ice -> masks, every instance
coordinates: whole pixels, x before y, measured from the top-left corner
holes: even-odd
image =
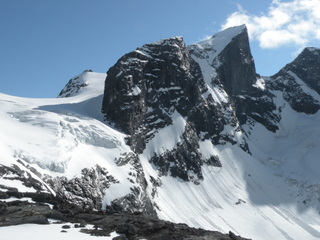
[[[15,164],[17,159],[20,159],[39,168],[36,168],[41,172],[46,173],[46,170],[52,171],[59,175],[62,174],[73,177],[81,173],[81,167],[87,167],[94,166],[98,163],[103,167],[109,162],[113,163],[114,159],[122,153],[131,151],[125,142],[125,135],[113,129],[102,122],[103,116],[101,112],[101,105],[105,74],[86,72],[80,75],[83,81],[87,82],[87,86],[74,96],[68,98],[46,99],[40,99],[22,98],[0,94],[1,108],[0,113],[1,123],[0,130],[1,134],[0,141],[0,145],[3,152],[7,154],[7,164],[3,159],[1,162],[8,165]],[[70,166],[79,166],[73,168]],[[100,148],[99,152],[96,148]]]
[[[131,91],[128,95],[129,96],[137,96],[141,93],[141,89],[137,86],[134,86]]]

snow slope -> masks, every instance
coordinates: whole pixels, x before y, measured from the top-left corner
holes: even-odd
[[[20,159],[36,168],[38,172],[52,176],[64,176],[70,179],[80,175],[83,168],[89,168],[98,165],[106,168],[109,172],[113,172],[113,176],[122,183],[121,194],[128,193],[132,184],[127,180],[128,166],[119,167],[114,163],[114,159],[120,157],[122,154],[131,152],[130,148],[125,144],[125,135],[113,129],[102,122],[101,105],[103,89],[103,83],[107,74],[88,72],[84,72],[77,77],[88,85],[72,97],[67,98],[47,99],[34,99],[22,98],[0,94],[1,109],[0,114],[1,123],[0,130],[1,134],[0,143],[0,147],[2,155],[1,160],[1,164],[9,166],[12,164],[19,164],[16,160]],[[17,182],[15,186],[22,192],[25,188],[22,184]],[[0,184],[8,183],[8,179],[0,178]],[[33,188],[28,191],[35,191]]]

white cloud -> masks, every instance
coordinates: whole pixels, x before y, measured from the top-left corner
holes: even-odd
[[[252,40],[258,40],[261,48],[276,48],[284,45],[293,44],[299,47],[305,46],[312,41],[316,40],[320,40],[320,0],[297,0],[287,1],[273,0],[267,12],[259,15],[254,15],[250,14],[239,5],[238,6],[238,10],[230,15],[222,26],[222,29],[237,25],[246,24],[248,29],[249,35]]]

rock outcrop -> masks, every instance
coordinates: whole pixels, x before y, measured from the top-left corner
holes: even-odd
[[[61,91],[58,96],[58,97],[63,98],[71,97],[78,93],[81,89],[87,86],[87,82],[83,82],[82,78],[80,77],[81,73],[80,75],[70,79],[67,84]],[[93,71],[89,69],[82,72],[82,74],[84,74],[88,72],[92,72]]]
[[[101,237],[106,236],[110,236],[110,233],[115,232],[120,235],[113,240],[124,239],[132,240],[141,239],[171,239],[188,240],[186,239],[201,240],[207,239],[216,240],[247,240],[239,236],[237,236],[233,233],[225,234],[215,231],[211,231],[200,229],[192,228],[184,224],[176,224],[154,218],[144,216],[140,214],[120,213],[107,215],[102,212],[95,212],[89,211],[85,212],[79,208],[72,206],[65,205],[59,209],[51,209],[47,204],[31,203],[24,201],[0,202],[0,226],[7,226],[30,223],[37,224],[49,224],[50,219],[56,221],[54,224],[61,224],[61,232],[67,234],[69,228],[76,228],[84,234],[88,234]],[[87,224],[93,225],[93,228],[86,228]]]
[[[320,92],[320,86],[319,82],[320,76],[320,50],[315,48],[306,48],[298,56],[294,61],[288,64],[276,74],[271,77],[270,82],[270,88],[274,90],[281,91],[284,99],[288,102],[293,109],[298,112],[303,112],[307,114],[315,114],[320,108],[320,99],[317,97]],[[310,89],[316,91],[314,92],[310,91]]]
[[[240,132],[239,123],[237,116],[237,108],[236,99],[239,94],[248,95],[255,90],[253,85],[256,80],[255,68],[250,51],[246,29],[236,33],[224,49],[213,60],[221,63],[216,69],[217,75],[212,81],[212,85],[206,83],[205,77],[197,59],[206,59],[207,54],[211,55],[217,53],[214,45],[204,51],[196,45],[188,47],[180,36],[145,45],[119,59],[117,63],[109,69],[105,83],[105,90],[102,110],[105,114],[106,119],[128,135],[128,142],[137,154],[142,154],[146,148],[147,144],[154,138],[157,133],[171,128],[176,129],[180,127],[178,134],[179,140],[170,148],[159,152],[155,151],[149,161],[158,166],[161,175],[170,175],[179,177],[186,181],[203,179],[201,168],[202,164],[211,164],[215,166],[221,166],[220,161],[214,156],[204,159],[199,151],[199,140],[210,139],[213,144],[228,142],[241,145],[245,149],[245,141],[235,138],[235,132]],[[232,97],[224,101],[217,101],[210,93],[215,86],[228,89],[225,91]],[[235,130],[222,134],[226,125]],[[241,105],[242,110],[247,108]]]

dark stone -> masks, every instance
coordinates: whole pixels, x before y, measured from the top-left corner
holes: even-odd
[[[121,213],[108,215],[101,213],[94,212],[82,213],[78,212],[73,215],[63,214],[64,222],[73,222],[75,227],[83,226],[87,223],[96,226],[92,229],[81,228],[80,232],[96,236],[110,236],[110,232],[117,232],[122,234],[115,239],[147,239],[152,240],[165,239],[194,240],[202,240],[206,239],[219,240],[223,239],[228,240],[236,239],[240,240],[244,239],[236,235],[237,238],[230,238],[235,236],[231,234],[223,234],[218,232],[199,229],[189,227],[185,224],[176,224],[169,222],[146,216],[127,213]],[[48,213],[51,209],[47,206],[43,204],[38,204],[18,201],[13,205],[9,202],[6,207],[7,211],[1,214],[0,215],[0,226],[6,226],[29,223],[44,224],[48,224],[47,217]],[[66,229],[70,229],[72,225],[70,224],[65,224],[61,226],[63,233],[67,232]]]
[[[233,232],[229,231],[229,235],[232,240],[241,240],[242,238],[241,237],[234,234]]]
[[[164,239],[191,240],[202,240],[206,239],[219,240],[223,239],[227,240],[231,240],[230,235],[212,231],[209,231],[201,229],[191,228],[184,224],[176,224],[165,221],[144,216],[140,215],[129,214],[125,214],[121,214],[109,215],[102,219],[92,223],[99,225],[102,229],[99,231],[104,231],[108,229],[111,232],[116,230],[119,233],[123,234],[123,236],[129,239],[147,239],[151,240]],[[244,240],[244,238],[238,237],[237,240]],[[92,231],[86,233],[92,234]]]
[[[15,191],[7,191],[6,194],[11,197],[14,197],[20,199],[24,197],[24,194],[20,192],[17,191],[19,190]]]
[[[4,192],[0,191],[0,199],[6,199],[10,197],[6,192]]]
[[[62,214],[53,210],[48,206],[43,204],[35,203],[29,203],[25,201],[14,201],[6,203],[6,205],[2,205],[0,217],[0,226],[6,226],[22,224],[30,223],[41,224],[48,224],[48,217],[54,217],[57,219],[66,219]]]
[[[83,223],[80,223],[79,227],[82,228],[86,227],[86,223],[85,222],[81,222]]]
[[[122,235],[112,238],[112,240],[128,240],[125,235]]]
[[[98,214],[94,214],[86,213],[79,212],[75,214],[74,218],[75,218],[79,220],[84,220],[84,222],[88,222],[97,221],[104,218],[103,217],[103,216]],[[83,223],[81,224],[86,224],[84,223]]]

